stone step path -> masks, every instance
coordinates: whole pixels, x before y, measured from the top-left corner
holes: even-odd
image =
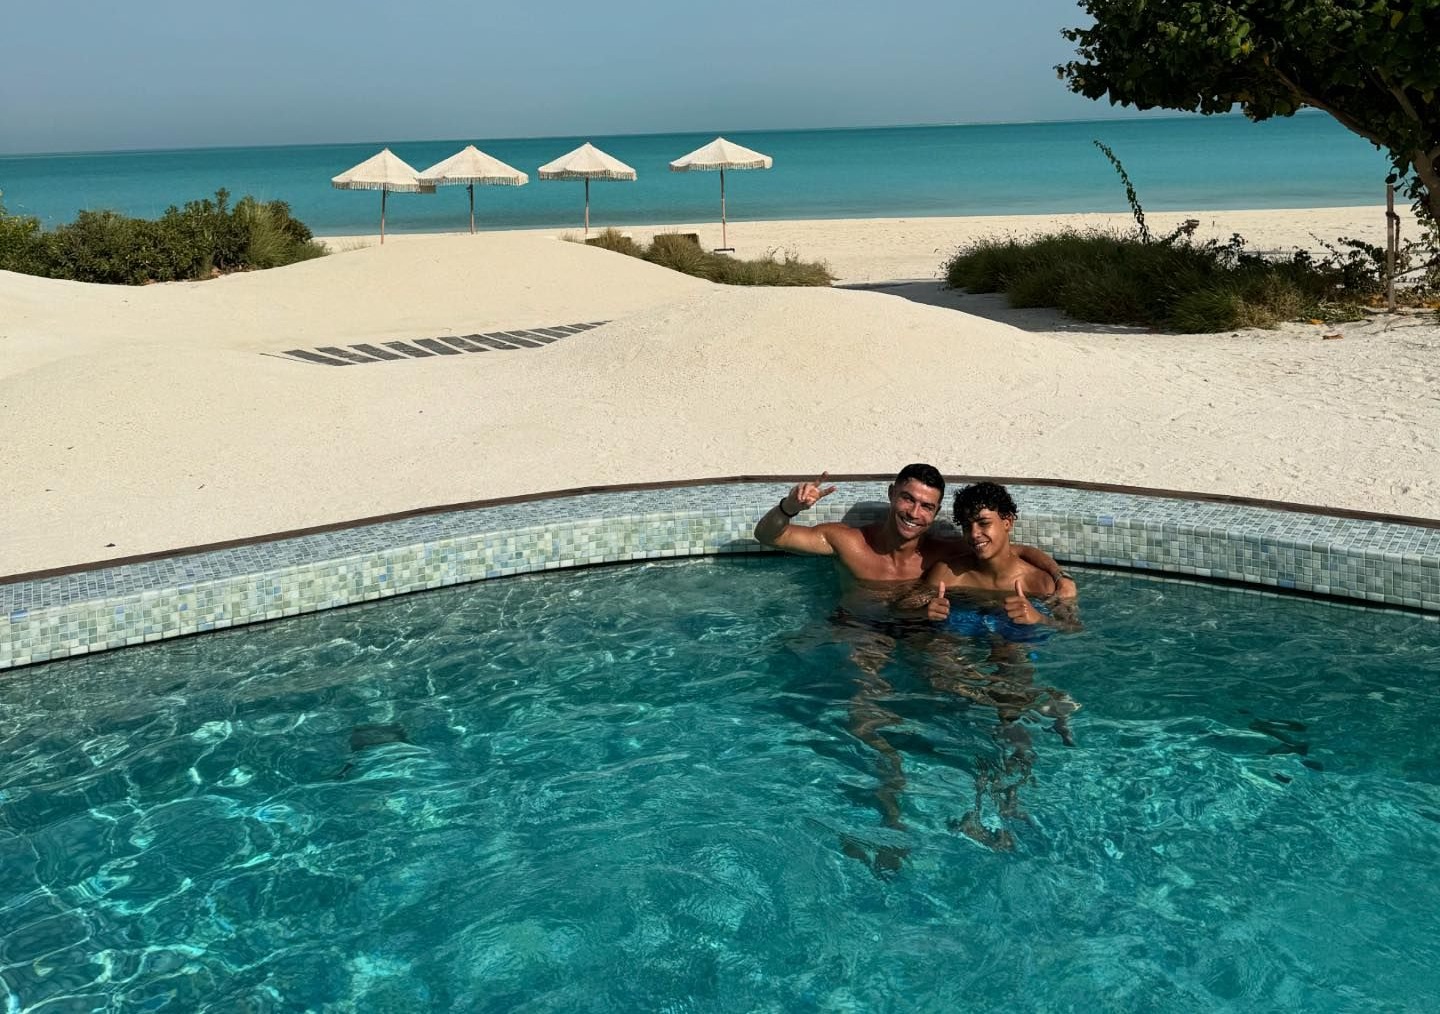
[[[456,355],[494,351],[511,351],[524,348],[537,348],[554,342],[562,338],[598,327],[607,321],[596,321],[520,330],[396,341],[286,350],[275,355],[317,365],[340,366]]]

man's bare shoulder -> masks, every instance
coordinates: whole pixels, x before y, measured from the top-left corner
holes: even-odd
[[[1006,575],[1005,584],[1010,586],[1017,577],[1021,579],[1026,593],[1039,597],[1049,597],[1057,592],[1057,582],[1048,572],[1022,559],[1017,558],[1015,564]]]
[[[841,522],[824,522],[811,526],[817,531],[821,532],[833,542],[865,542],[863,529]]]

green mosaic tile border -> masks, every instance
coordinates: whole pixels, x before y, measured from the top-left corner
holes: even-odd
[[[590,494],[585,501],[622,508],[613,516],[558,518],[520,528],[509,525],[275,566],[285,553],[262,555],[254,571],[113,594],[45,602],[43,596],[0,617],[0,669],[8,668],[248,624],[478,580],[596,564],[725,553],[762,552],[750,534],[758,517],[779,496],[773,488],[738,497],[732,485],[721,499],[707,486],[704,509],[633,512],[634,495]],[[1276,514],[1269,535],[1214,526],[1225,513],[1208,504],[1201,510],[1152,497],[1107,498],[1104,510],[1119,502],[1141,504],[1151,516],[1143,520],[1099,512],[1075,492],[1012,487],[1023,510],[1015,537],[1046,548],[1062,561],[1122,567],[1320,594],[1359,603],[1406,607],[1440,616],[1440,555],[1433,532],[1398,536],[1408,553],[1376,549],[1374,525],[1317,516]],[[872,484],[854,485],[871,499],[840,501],[846,490],[807,515],[805,520],[862,522],[884,513]],[[674,505],[696,501],[693,489],[671,491]],[[432,521],[427,531],[445,530]]]

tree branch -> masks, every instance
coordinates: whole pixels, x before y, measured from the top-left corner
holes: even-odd
[[[1268,69],[1291,93],[1298,100],[1328,113],[1349,130],[1370,141],[1379,147],[1388,149],[1389,145],[1352,116],[1335,107],[1302,89],[1272,63],[1266,65]]]
[[[1421,123],[1421,118],[1402,87],[1394,85],[1383,72],[1377,70],[1376,75],[1385,88],[1396,98],[1405,114],[1414,122]]]

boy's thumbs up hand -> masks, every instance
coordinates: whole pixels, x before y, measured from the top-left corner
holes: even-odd
[[[1007,615],[1014,622],[1024,624],[1035,624],[1041,622],[1043,617],[1034,607],[1025,593],[1023,587],[1023,578],[1017,577],[1014,582],[1012,594],[1006,598],[1004,604]]]

